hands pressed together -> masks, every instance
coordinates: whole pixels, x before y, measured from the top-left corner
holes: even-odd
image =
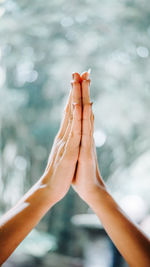
[[[60,129],[56,137],[51,151],[46,169],[43,175],[39,180],[22,198],[19,202],[0,219],[0,266],[7,259],[20,243],[35,226],[50,208],[64,197],[68,191],[71,185],[81,198],[90,206],[100,219],[103,226],[108,234],[130,266],[135,267],[150,267],[150,241],[142,232],[124,213],[119,206],[114,200],[107,190],[99,171],[93,134],[94,128],[94,116],[92,110],[92,104],[90,100],[90,81],[88,72],[84,72],[81,76],[77,73],[73,73],[72,88],[70,91],[68,102],[65,109],[64,116]]]
[[[92,110],[92,104],[90,100],[90,91],[89,93],[90,85],[89,72],[84,72],[80,77],[79,73],[73,73],[73,79],[71,82],[72,87],[67,104],[65,109],[64,116],[60,129],[55,139],[44,177],[44,180],[49,186],[51,196],[54,202],[56,202],[63,198],[72,184],[73,187],[82,199],[88,203],[93,197],[96,191],[105,187],[99,172],[96,154],[96,150],[93,136],[94,126],[94,116]]]

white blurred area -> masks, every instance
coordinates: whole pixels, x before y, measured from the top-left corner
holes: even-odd
[[[96,147],[100,147],[104,145],[106,141],[106,136],[103,131],[99,129],[100,130],[94,130],[94,138]]]
[[[150,153],[149,151],[141,155],[133,162],[129,168],[117,170],[110,178],[108,182],[108,187],[109,185],[118,199],[125,195],[132,195],[130,194],[136,195],[144,199],[147,203],[147,204],[149,208],[150,199],[150,195],[145,193],[147,190],[149,185],[150,177]]]

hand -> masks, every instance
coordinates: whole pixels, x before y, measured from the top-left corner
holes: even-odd
[[[90,96],[89,89],[90,83],[89,74],[90,73],[86,72],[81,75],[82,104],[83,105],[82,122],[82,131],[81,144],[76,175],[73,180],[72,185],[75,190],[83,200],[90,204],[91,200],[95,197],[95,193],[100,189],[104,189],[105,187],[104,183],[102,179],[99,171],[96,153],[96,149],[94,140],[93,136],[94,126],[94,116],[92,110],[92,104],[90,101]]]
[[[105,230],[129,265],[130,266],[141,266],[145,267],[150,266],[150,258],[149,254],[150,248],[150,241],[132,221],[125,214],[109,193],[106,188],[99,171],[94,140],[93,138],[94,122],[94,118],[92,110],[92,106],[90,102],[89,89],[89,78],[87,72],[81,75],[82,103],[83,107],[82,120],[81,143],[76,174],[72,183],[74,188],[82,199],[89,205],[96,214],[102,223]]]
[[[78,74],[74,74],[74,79],[72,83],[72,90],[71,90],[68,103],[66,107],[64,119],[62,123],[58,134],[55,140],[48,162],[47,167],[43,175],[21,199],[16,205],[1,218],[0,223],[0,265],[5,261],[25,237],[37,224],[47,211],[66,194],[71,184],[75,172],[79,151],[79,147],[81,139],[81,94],[80,77]]]
[[[78,73],[74,73],[73,76],[74,78],[72,82],[72,89],[70,93],[69,99],[65,111],[64,118],[61,125],[60,129],[55,139],[50,156],[48,162],[46,170],[42,179],[42,183],[48,185],[50,192],[50,197],[54,204],[63,198],[69,189],[74,175],[78,158],[79,152],[79,147],[81,139],[81,93],[80,76]]]

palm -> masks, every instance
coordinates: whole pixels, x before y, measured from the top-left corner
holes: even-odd
[[[87,72],[81,75],[82,84],[81,82],[82,96],[82,103],[83,107],[82,118],[82,130],[81,145],[79,153],[78,163],[75,176],[72,183],[73,187],[77,192],[80,196],[82,198],[86,201],[88,200],[90,195],[92,195],[99,186],[103,185],[103,183],[100,177],[100,175],[98,167],[96,155],[96,150],[93,135],[94,121],[94,117],[92,111],[92,104],[90,103],[89,84],[88,74]]]
[[[63,198],[68,191],[70,187],[75,170],[79,152],[79,146],[81,138],[81,96],[80,79],[80,75],[74,72],[74,78],[72,82],[72,89],[69,96],[68,102],[66,107],[63,121],[62,121],[60,129],[55,139],[53,147],[50,155],[45,173],[45,180],[48,180],[49,187],[52,188],[51,193],[52,197],[56,202]],[[74,105],[74,109],[73,107],[72,103]]]
[[[87,160],[84,159],[84,154],[81,148],[80,152],[78,164],[77,169],[76,176],[72,183],[75,190],[80,196],[82,198],[85,200],[86,200],[86,197],[92,192],[93,188],[94,180],[93,182],[94,176],[96,181],[96,175],[95,177],[96,171],[95,160],[93,156],[92,155],[92,159],[87,165]],[[80,162],[81,161],[83,162]]]

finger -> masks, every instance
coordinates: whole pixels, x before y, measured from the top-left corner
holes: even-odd
[[[89,79],[89,78],[91,71],[91,69],[89,69],[89,70],[82,73],[80,77],[82,82],[82,80],[85,80]]]
[[[71,112],[72,96],[72,90],[71,88],[68,100],[64,113],[64,117],[61,124],[60,129],[58,133],[57,138],[63,138],[64,135],[68,125]]]
[[[70,120],[68,124],[67,128],[63,137],[62,142],[66,143],[68,139],[71,129],[72,125],[72,120]]]
[[[85,104],[83,107],[83,111],[82,128],[82,139],[81,146],[87,147],[91,144],[92,134],[93,136],[92,127],[92,123],[91,119],[92,113],[92,104]]]
[[[81,140],[81,115],[82,109],[80,104],[76,104],[74,105],[73,118],[71,130],[66,144],[66,145],[64,153],[64,158],[67,159],[72,159],[77,160],[78,155],[79,147]]]
[[[72,99],[73,103],[81,104],[81,91],[80,78],[81,80],[79,73],[75,73],[73,74],[73,78],[74,78],[72,82],[71,82],[73,90],[72,91]]]
[[[84,72],[81,76],[82,81],[81,85],[82,89],[82,97],[83,105],[89,103],[90,101],[90,89],[89,91],[90,86],[90,82],[89,75],[91,75],[87,72]]]
[[[79,73],[75,72],[73,73],[72,74],[72,79],[75,80],[75,81],[80,83],[81,82],[81,78]]]
[[[61,126],[59,133],[59,137],[63,137],[66,131],[69,121],[70,120],[72,120],[72,103],[76,102],[78,100],[77,104],[80,100],[81,102],[81,89],[79,90],[80,75],[77,73],[73,73],[72,76],[73,79],[72,84],[72,90],[70,92],[69,99],[67,105],[65,109],[65,115],[63,120]]]
[[[91,127],[92,135],[94,132],[94,115],[92,111],[91,113]]]
[[[81,101],[81,94],[80,81],[80,77],[79,72],[78,74],[77,72],[72,74],[73,81],[72,82],[72,98],[69,116],[69,126],[65,133],[64,138],[65,141],[67,141],[71,128],[73,117],[73,109],[75,105],[79,103],[80,105]]]

